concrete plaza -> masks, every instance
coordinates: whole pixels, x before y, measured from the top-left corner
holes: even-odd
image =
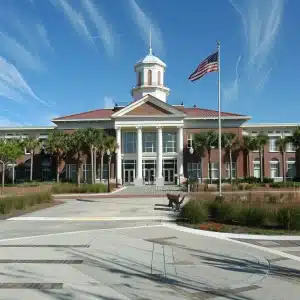
[[[0,221],[0,299],[108,299],[113,300],[130,299],[134,300],[159,299],[212,299],[216,300],[227,299],[253,300],[264,299],[298,299],[300,291],[300,238],[296,237],[292,240],[229,239],[220,235],[213,237],[208,233],[196,232],[182,228],[173,223],[163,223],[153,219],[125,219],[130,216],[150,216],[168,216],[175,213],[168,211],[155,211],[155,204],[160,203],[166,204],[166,200],[162,198],[151,199],[123,199],[123,204],[119,206],[121,199],[107,199],[97,202],[89,202],[69,201],[63,205],[30,214],[15,220]],[[111,220],[108,216],[118,216],[118,220]],[[68,220],[63,219],[68,216]]]

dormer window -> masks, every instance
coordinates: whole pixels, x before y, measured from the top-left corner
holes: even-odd
[[[158,85],[161,85],[161,73],[162,72],[158,71]]]
[[[148,85],[152,85],[152,70],[148,70]]]

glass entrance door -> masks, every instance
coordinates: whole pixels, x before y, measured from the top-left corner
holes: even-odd
[[[153,184],[154,182],[155,170],[153,169],[144,169],[144,178],[145,184]]]
[[[127,184],[132,184],[134,181],[134,169],[125,169],[124,172],[124,183]]]
[[[164,169],[164,178],[165,184],[175,184],[175,171],[172,167],[172,169]]]

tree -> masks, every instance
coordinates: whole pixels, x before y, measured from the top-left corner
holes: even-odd
[[[212,179],[211,160],[211,152],[213,148],[217,146],[218,136],[216,132],[212,131],[207,131],[209,132],[202,132],[195,134],[194,139],[195,150],[199,153],[203,153],[207,152],[208,156],[209,168],[209,175],[210,183],[212,183]]]
[[[263,173],[264,168],[263,165],[264,147],[268,142],[268,136],[262,132],[253,138],[253,147],[254,149],[259,151],[260,165],[260,178],[261,182],[263,182],[264,172]]]
[[[110,178],[111,162],[111,158],[113,152],[114,154],[117,148],[117,145],[116,138],[113,136],[106,135],[104,139],[104,144],[105,150],[108,155],[108,192],[110,192]]]
[[[60,166],[61,162],[65,159],[69,149],[68,140],[67,134],[60,130],[56,129],[54,129],[52,133],[49,135],[48,139],[45,144],[45,150],[56,158],[56,181],[59,182],[60,180]]]
[[[77,185],[79,186],[81,182],[81,175],[83,159],[84,152],[85,154],[87,150],[87,146],[85,140],[85,133],[84,129],[79,129],[67,136],[67,142],[69,146],[69,152],[73,155],[76,160],[77,180]]]
[[[95,183],[96,179],[96,155],[97,145],[98,141],[103,139],[103,130],[101,130],[93,128],[87,128],[82,130],[85,137],[85,142],[87,146],[89,149],[91,160],[91,165],[92,183]]]
[[[5,178],[5,173],[6,167],[9,162],[13,162],[14,163],[17,158],[21,156],[24,152],[22,151],[24,151],[21,144],[17,141],[8,141],[0,140],[0,162],[2,165],[2,191],[4,190]]]
[[[33,179],[33,163],[34,155],[36,150],[40,145],[40,141],[39,143],[38,139],[31,137],[30,137],[23,140],[23,145],[30,153],[30,160],[31,158],[30,165],[30,181],[34,180]]]
[[[282,161],[283,175],[283,182],[286,182],[286,172],[285,167],[286,163],[285,161],[286,147],[287,145],[290,141],[290,137],[280,137],[280,138],[276,140],[276,146],[281,154]]]
[[[296,178],[299,179],[300,179],[300,126],[297,126],[293,133],[293,134],[290,138],[290,142],[292,142],[296,148]]]
[[[238,144],[238,140],[235,133],[234,133],[228,132],[230,133],[222,133],[222,146],[229,155],[230,174],[230,182],[232,185],[232,154],[233,152],[236,148]]]
[[[255,138],[251,136],[247,135],[248,136],[243,136],[243,139],[241,144],[240,147],[245,157],[246,155],[247,165],[247,176],[250,177],[250,152],[256,150],[255,147],[256,147],[255,142]]]
[[[105,148],[105,140],[106,136],[103,131],[102,133],[102,137],[98,139],[95,146],[96,146],[96,152],[100,154],[100,182],[102,182],[103,178],[103,173],[104,157],[106,149]]]

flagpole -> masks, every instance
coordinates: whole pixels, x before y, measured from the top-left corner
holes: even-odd
[[[219,41],[217,42],[218,48],[218,138],[219,158],[219,196],[222,196],[222,180],[221,182],[222,176],[222,154],[221,131],[221,93],[220,80],[221,76],[220,71],[221,70],[220,63],[220,43]]]

